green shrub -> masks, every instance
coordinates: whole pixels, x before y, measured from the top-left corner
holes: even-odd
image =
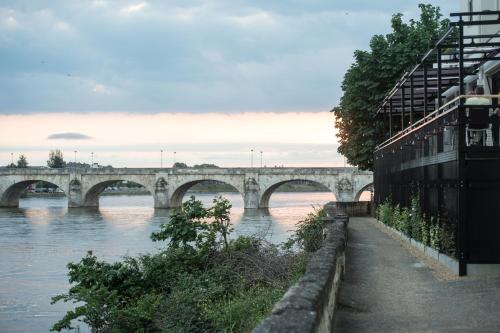
[[[443,223],[440,227],[440,231],[441,249],[442,252],[451,256],[456,256],[456,247],[453,227],[451,225]]]
[[[434,217],[431,217],[430,222],[428,222],[425,220],[422,221],[420,224],[421,233],[420,231],[421,239],[420,241],[425,245],[430,247],[431,243],[430,227],[433,223],[434,225]]]
[[[271,289],[267,288],[253,288],[244,290],[235,297],[223,301],[206,308],[205,311],[208,317],[214,325],[213,332],[250,332],[259,322],[267,317],[271,308],[282,298],[288,287],[289,286],[277,286]]]
[[[324,232],[324,224],[323,220],[326,215],[326,211],[322,208],[315,208],[313,212],[309,213],[304,220],[299,221],[296,225],[296,229],[288,241],[284,244],[287,249],[297,246],[301,249],[307,252],[315,252],[320,248],[325,235]]]
[[[431,223],[429,230],[430,236],[430,246],[434,249],[438,251],[442,250],[441,249],[441,237],[442,229],[439,224],[439,219],[437,223]]]
[[[270,312],[275,302],[280,299],[286,290],[305,270],[307,254],[281,250],[276,246],[254,237],[244,236],[229,240],[232,229],[229,216],[231,206],[227,200],[220,197],[215,199],[213,207],[206,209],[192,196],[182,207],[173,214],[170,223],[162,225],[160,231],[151,234],[154,241],[168,240],[166,248],[158,253],[126,258],[122,261],[113,263],[100,261],[90,252],[77,263],[68,264],[71,287],[67,294],[57,295],[52,300],[53,304],[60,301],[77,303],[76,309],[68,311],[64,317],[52,326],[52,330],[72,329],[75,322],[82,321],[91,327],[92,332],[235,332],[248,331]],[[322,238],[322,219],[325,213],[319,209],[315,214],[310,214],[301,223],[296,241],[309,250],[313,249]]]
[[[407,229],[406,235],[409,237],[416,239],[420,239],[421,237],[420,232],[421,228],[420,226],[424,219],[421,213],[420,208],[418,197],[414,196],[411,201],[410,212],[410,220]]]
[[[409,208],[403,207],[401,209],[399,205],[393,206],[389,200],[378,206],[376,213],[378,220],[387,225],[394,228],[409,237],[428,246],[451,256],[455,256],[456,252],[454,231],[453,226],[447,223],[442,223],[439,216],[428,219],[421,213],[418,195],[411,199],[411,204]]]
[[[378,206],[376,213],[378,220],[385,224],[385,225],[392,226],[393,210],[393,208],[389,200]]]

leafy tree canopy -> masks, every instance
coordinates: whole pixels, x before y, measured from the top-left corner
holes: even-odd
[[[28,162],[26,156],[23,154],[21,154],[17,162],[17,168],[27,168],[28,166]]]
[[[188,168],[188,165],[185,163],[181,162],[177,162],[173,164],[173,168]]]
[[[416,64],[446,30],[449,24],[448,19],[443,19],[439,7],[424,4],[420,4],[420,20],[411,20],[404,22],[402,13],[394,14],[392,18],[392,31],[386,35],[376,35],[372,37],[369,51],[358,50],[354,52],[354,62],[345,74],[342,85],[343,96],[341,98],[340,105],[334,108],[336,118],[335,125],[338,131],[337,135],[340,144],[338,151],[347,158],[348,162],[363,169],[372,169],[373,163],[373,154],[375,146],[381,142],[384,134],[382,123],[376,119],[375,114],[385,95],[394,85],[404,72]]]
[[[53,168],[62,168],[66,166],[66,163],[63,158],[63,153],[59,150],[51,150],[49,154],[49,158],[47,162],[48,167]]]
[[[195,168],[220,168],[217,165],[213,164],[204,163],[202,164],[196,164],[192,167]]]
[[[220,167],[214,164],[203,163],[201,164],[196,164],[191,167],[185,163],[181,162],[176,162],[175,164],[174,162],[173,168],[218,168]]]

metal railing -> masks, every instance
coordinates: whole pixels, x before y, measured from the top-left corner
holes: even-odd
[[[472,97],[479,97],[492,99],[500,99],[500,95],[461,95],[456,97],[425,117],[415,122],[403,130],[397,133],[388,139],[376,146],[375,151],[382,149],[395,142],[407,136],[425,126],[429,123],[434,121],[444,116],[448,113],[454,111],[456,107],[461,106],[465,109],[473,107],[496,108],[498,107],[498,104],[492,102],[491,105],[476,105],[468,104],[470,105],[460,104],[460,100],[465,100]]]

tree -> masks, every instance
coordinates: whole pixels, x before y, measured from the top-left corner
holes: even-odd
[[[192,167],[195,168],[218,168],[220,167],[214,164],[210,164],[204,163],[202,164],[197,164]]]
[[[48,167],[53,168],[62,168],[66,166],[66,163],[63,158],[63,153],[59,150],[51,150],[49,154],[49,159],[47,162]]]
[[[184,248],[192,246],[191,243],[199,240],[200,232],[208,230],[208,225],[202,220],[208,216],[208,210],[204,208],[202,203],[193,196],[191,196],[189,201],[183,203],[181,208],[174,211],[171,215],[168,224],[160,224],[161,231],[152,233],[151,238],[154,241],[163,241],[169,239],[170,241],[169,246],[173,248],[178,248],[182,246]]]
[[[423,55],[446,30],[449,24],[448,19],[441,19],[440,9],[431,5],[420,4],[420,20],[410,20],[407,24],[403,20],[403,15],[399,13],[392,16],[392,32],[385,36],[377,35],[372,37],[369,51],[356,50],[354,54],[354,62],[345,74],[342,85],[343,94],[339,105],[333,109],[336,118],[335,125],[338,130],[337,136],[340,144],[338,152],[345,156],[350,164],[355,165],[363,169],[373,169],[373,153],[376,145],[382,141],[384,136],[382,122],[376,119],[375,114],[385,95],[394,85],[404,72],[417,63]]]
[[[189,168],[187,164],[182,162],[176,162],[175,164],[174,162],[173,168]]]
[[[215,232],[219,233],[222,235],[224,243],[224,247],[227,252],[229,244],[228,241],[228,236],[233,230],[230,219],[230,210],[232,206],[227,198],[220,196],[213,199],[213,206],[210,210],[210,214],[213,218],[211,225]]]
[[[17,162],[17,168],[27,168],[28,166],[28,162],[26,156],[23,154],[21,154]]]

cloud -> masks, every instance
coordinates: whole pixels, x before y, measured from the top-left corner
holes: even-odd
[[[95,84],[93,88],[93,92],[100,94],[111,94],[111,92],[109,88],[101,84]]]
[[[47,137],[47,139],[52,140],[84,140],[93,139],[89,136],[81,133],[68,132],[64,132],[66,133],[58,133],[52,134]]]
[[[313,111],[330,110],[340,99],[342,77],[351,64],[354,49],[368,49],[370,37],[375,33],[384,34],[390,30],[390,16],[397,11],[416,14],[419,0],[374,2],[370,0],[331,1],[325,0],[295,0],[284,2],[261,0],[217,0],[209,1],[191,0],[151,1],[129,0],[58,1],[41,0],[34,2],[9,2],[0,9],[0,114],[16,114],[42,112],[122,111],[138,113],[185,112],[220,112],[237,113],[247,110],[285,112],[296,109]],[[435,4],[443,6],[446,14],[457,6],[455,0],[438,0]]]
[[[137,13],[144,10],[149,4],[146,2],[141,2],[136,4],[135,4],[125,7],[120,10],[120,13],[127,15],[129,15]]]
[[[73,29],[71,27],[67,22],[61,21],[59,21],[55,23],[55,28],[60,31],[65,32],[72,32]]]

